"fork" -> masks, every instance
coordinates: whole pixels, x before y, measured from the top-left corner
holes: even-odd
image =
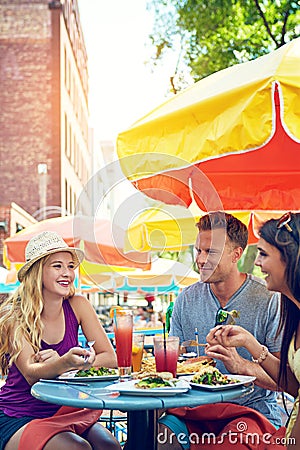
[[[181,347],[199,346],[205,347],[207,345],[203,343],[199,343],[195,340],[188,340],[186,341],[185,341],[181,343]]]
[[[91,349],[95,343],[95,340],[91,340],[93,341],[87,341],[87,346],[89,347],[90,351]],[[85,364],[88,360],[89,356],[87,354],[84,358],[84,362]]]

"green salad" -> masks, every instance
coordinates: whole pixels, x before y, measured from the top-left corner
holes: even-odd
[[[75,377],[89,377],[98,376],[113,375],[117,375],[117,371],[118,370],[109,368],[101,367],[90,367],[92,368],[86,370],[82,370],[78,371],[75,375]]]
[[[191,381],[194,383],[199,384],[203,384],[211,386],[215,386],[232,384],[239,383],[238,379],[231,378],[226,375],[222,374],[217,368],[209,366],[210,367],[205,367],[195,374]]]
[[[139,382],[135,383],[135,387],[137,388],[144,389],[151,389],[167,387],[175,387],[176,383],[179,380],[172,379],[169,380],[157,375],[151,375],[141,379]]]

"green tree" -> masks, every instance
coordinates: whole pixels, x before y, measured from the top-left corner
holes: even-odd
[[[168,49],[178,53],[178,62],[174,73],[171,77],[171,83],[175,92],[179,89],[175,84],[175,77],[180,89],[184,86],[181,69],[183,63],[190,67],[192,77],[196,81],[224,68],[259,57],[281,46],[300,35],[300,1],[283,0],[154,0],[148,1],[148,8],[154,12],[155,19],[150,39],[152,44],[156,50],[152,60],[155,64],[164,58]]]

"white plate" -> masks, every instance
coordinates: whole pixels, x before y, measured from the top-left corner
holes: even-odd
[[[195,375],[196,372],[190,372],[188,373],[177,373],[176,376],[177,378],[186,377],[193,377],[191,376]]]
[[[113,381],[118,379],[120,375],[116,374],[107,375],[99,376],[81,376],[76,377],[75,375],[78,371],[77,370],[73,370],[73,371],[66,372],[60,375],[57,379],[65,381],[73,382],[88,381]]]
[[[218,390],[231,389],[240,386],[248,384],[254,381],[257,378],[254,376],[247,376],[228,374],[224,374],[226,375],[230,378],[239,380],[239,382],[231,384],[223,385],[209,385],[193,383],[191,380],[193,377],[191,376],[185,377],[185,380],[189,382],[193,389],[194,388],[199,389],[203,389],[215,391]]]
[[[185,360],[189,358],[192,358],[197,357],[197,353],[195,352],[190,352],[186,353],[179,355],[182,356]]]
[[[114,391],[118,391],[122,394],[142,396],[172,396],[183,393],[187,392],[190,388],[190,384],[185,380],[180,379],[176,384],[176,387],[166,387],[147,389],[136,388],[135,385],[139,380],[131,380],[126,382],[122,382],[107,386],[106,385],[106,389],[112,390]]]

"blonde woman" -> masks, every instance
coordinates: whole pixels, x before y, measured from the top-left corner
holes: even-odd
[[[59,416],[63,428],[51,430],[51,419],[48,424],[49,434],[45,443],[37,442],[34,447],[47,450],[120,449],[120,445],[108,430],[96,422],[101,412],[94,411],[90,424],[86,412],[84,424],[81,420],[77,428],[75,423],[68,424],[68,416],[62,413],[64,407],[43,402],[30,395],[31,386],[41,378],[54,378],[69,370],[89,368],[93,365],[97,366],[116,367],[116,358],[115,353],[102,327],[92,306],[85,297],[75,294],[74,286],[75,270],[83,259],[83,253],[80,249],[70,248],[58,234],[51,232],[43,232],[30,240],[25,250],[26,262],[17,274],[21,283],[15,294],[0,305],[0,351],[1,373],[7,379],[0,391],[0,450],[11,450],[24,449],[31,445],[29,427],[33,425],[33,420]],[[96,341],[93,348],[89,350],[82,348],[78,345],[78,329],[80,325],[87,339]]]

